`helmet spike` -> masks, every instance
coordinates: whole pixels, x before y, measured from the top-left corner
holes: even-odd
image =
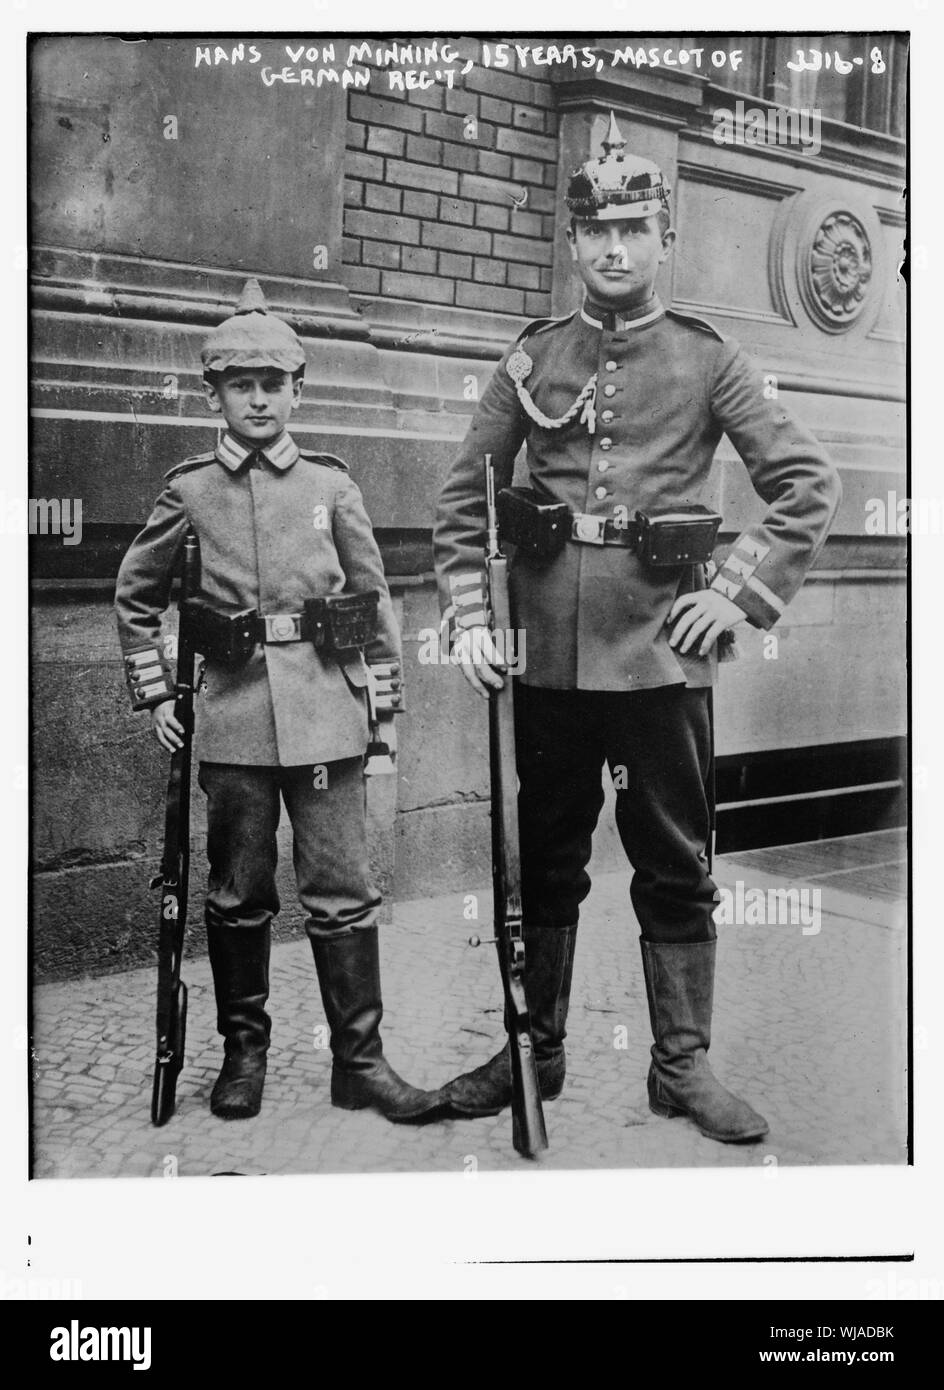
[[[268,307],[258,279],[252,277],[246,281],[234,312],[235,316],[250,313],[268,314]]]
[[[622,151],[625,147],[626,142],[621,133],[615,119],[615,113],[611,110],[607,134],[602,142],[602,146],[605,156],[609,156],[613,150]]]

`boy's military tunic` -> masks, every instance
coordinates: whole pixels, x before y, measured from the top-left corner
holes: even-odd
[[[595,316],[586,308],[561,321],[537,321],[506,351],[484,394],[441,494],[434,534],[441,603],[460,628],[482,623],[485,524],[483,457],[491,453],[498,489],[510,484],[516,454],[525,440],[530,484],[545,498],[591,518],[633,518],[636,512],[704,501],[712,462],[722,434],[727,433],[747,466],[754,488],[769,506],[764,519],[741,534],[712,584],[743,609],[752,625],[768,629],[776,622],[820,551],[841,496],[838,475],[812,434],[765,394],[761,377],[737,344],[725,339],[707,322],[670,310],[653,301],[639,317]],[[698,687],[712,683],[715,659],[679,654],[669,646],[666,619],[674,600],[691,582],[691,567],[651,571],[625,547],[571,541],[551,560],[516,553],[511,578],[514,623],[527,633],[525,684],[560,689],[630,691],[681,683]],[[548,428],[534,419],[560,420],[590,383],[589,402],[562,427]]]
[[[251,608],[266,614],[299,613],[306,598],[375,589],[380,593],[377,636],[365,651],[369,663],[400,661],[399,637],[379,552],[359,491],[341,460],[299,449],[288,433],[262,450],[248,451],[227,432],[214,452],[190,459],[171,470],[149,520],[128,551],[119,571],[116,596],[119,635],[126,660],[151,653],[160,664],[160,614],[167,606],[186,531],[193,526],[201,546],[201,596],[218,609],[234,612]],[[233,668],[209,660],[195,709],[197,749],[203,762],[291,767],[362,756],[367,746],[366,667],[359,651],[343,657],[323,656],[308,640],[258,644],[246,664]],[[164,666],[163,678],[137,688],[136,707],[143,708],[170,697],[174,689]]]

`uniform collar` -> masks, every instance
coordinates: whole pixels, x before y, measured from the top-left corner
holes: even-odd
[[[300,455],[300,451],[291,436],[285,431],[274,441],[259,450],[248,449],[227,430],[220,439],[214,452],[217,460],[231,471],[236,472],[253,453],[261,453],[272,466],[281,471],[286,471],[296,462]]]
[[[665,310],[657,296],[654,296],[643,306],[620,313],[602,308],[585,300],[580,312],[581,318],[592,327],[600,330],[617,331],[639,328],[652,323],[664,316]]]

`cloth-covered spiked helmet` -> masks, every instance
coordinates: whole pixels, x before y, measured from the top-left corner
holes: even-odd
[[[210,332],[204,342],[200,357],[205,371],[221,372],[229,368],[272,368],[293,373],[305,365],[305,352],[297,335],[287,323],[270,313],[258,281],[253,278],[247,280],[234,313]]]
[[[625,152],[625,143],[611,110],[608,133],[602,144],[603,154],[588,160],[572,174],[566,194],[566,204],[572,215],[580,219],[614,220],[649,217],[668,207],[669,186],[657,166],[644,158]]]

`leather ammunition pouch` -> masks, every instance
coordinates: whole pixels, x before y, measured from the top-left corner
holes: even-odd
[[[636,513],[635,523],[638,530],[637,553],[644,563],[655,568],[708,563],[711,558],[722,519],[720,515],[701,505],[692,505],[678,508]]]
[[[303,619],[307,638],[327,654],[343,654],[365,646],[375,638],[377,632],[379,593],[375,589],[356,594],[343,594],[305,600]]]
[[[722,519],[721,515],[699,504],[637,512],[634,519],[622,525],[614,518],[573,512],[563,503],[548,503],[530,488],[511,488],[500,491],[497,498],[497,509],[501,536],[529,554],[541,558],[554,558],[568,540],[581,544],[614,545],[633,550],[644,564],[654,569],[706,563],[711,558]]]
[[[379,591],[370,590],[359,594],[338,594],[305,600],[302,612],[263,614],[251,609],[233,613],[222,612],[202,600],[188,600],[182,607],[182,620],[188,623],[194,647],[208,660],[235,667],[245,663],[258,643],[267,644],[308,641],[326,655],[343,655],[364,647],[377,635]]]
[[[515,487],[500,490],[495,501],[501,538],[511,542],[520,549],[536,557],[551,558],[559,553],[565,544],[571,529],[571,512],[565,503],[545,503],[532,489]]]
[[[215,609],[203,600],[189,599],[181,607],[181,622],[187,624],[194,648],[208,660],[230,666],[241,666],[250,656],[257,642],[255,620],[257,616],[256,610],[249,609],[234,613],[226,613]]]

